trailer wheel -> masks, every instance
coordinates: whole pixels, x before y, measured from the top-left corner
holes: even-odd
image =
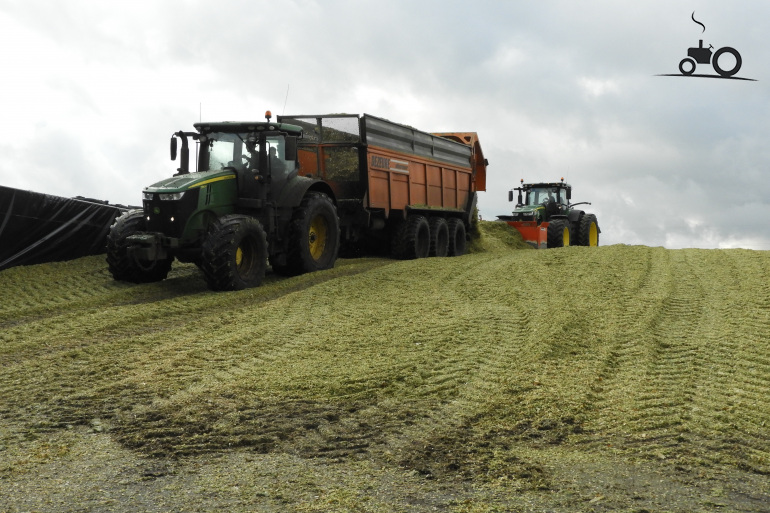
[[[340,240],[339,220],[335,206],[327,195],[315,192],[309,192],[294,213],[289,228],[289,245],[287,255],[287,261],[285,266],[273,266],[274,271],[280,274],[290,276],[326,269],[333,268],[339,252]]]
[[[228,215],[220,218],[212,223],[202,246],[201,268],[210,290],[239,290],[259,286],[265,274],[267,255],[267,242],[265,232],[258,220],[246,215]]]
[[[429,255],[436,257],[445,257],[448,255],[449,245],[449,233],[447,221],[442,217],[432,217],[429,221],[430,242]]]
[[[406,221],[400,223],[395,231],[391,246],[392,254],[395,258],[407,260],[428,257],[430,249],[430,229],[428,221],[424,216],[418,215],[410,215]]]
[[[583,246],[599,246],[599,230],[597,220],[595,214],[586,214],[581,218],[578,231],[577,244]]]
[[[568,222],[563,219],[555,219],[550,221],[547,230],[547,248],[566,247],[570,245],[570,231]]]
[[[160,281],[166,278],[173,262],[173,257],[156,261],[138,261],[128,255],[127,237],[136,233],[144,231],[145,227],[144,213],[140,210],[132,210],[118,217],[111,227],[107,237],[107,261],[109,270],[115,280],[136,283],[147,283]]]
[[[461,256],[465,254],[467,246],[465,225],[461,219],[453,218],[448,219],[448,233],[449,237],[448,256]]]

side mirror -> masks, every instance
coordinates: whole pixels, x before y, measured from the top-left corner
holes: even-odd
[[[285,149],[285,154],[284,156],[286,160],[296,161],[298,156],[297,143],[297,137],[291,136],[287,136],[285,142],[286,142]]]
[[[180,166],[177,170],[179,174],[189,174],[189,150],[187,136],[187,134],[181,131],[172,136],[170,147],[170,153],[172,161],[176,159],[177,151],[177,137],[181,138],[182,142],[180,157]]]
[[[571,200],[571,189],[567,189],[566,193],[566,197],[568,201]]]
[[[511,202],[513,201],[513,192],[511,189],[508,193],[508,201]]]

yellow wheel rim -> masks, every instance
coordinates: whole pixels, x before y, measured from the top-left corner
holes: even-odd
[[[563,233],[563,246],[568,247],[566,246],[570,246],[570,237],[569,228],[565,226]]]
[[[596,223],[591,223],[589,231],[589,246],[598,246],[598,231]]]
[[[240,267],[243,260],[243,250],[239,246],[236,251],[235,262],[236,260],[236,266]]]
[[[328,223],[324,216],[319,215],[312,219],[308,235],[309,251],[313,260],[319,260],[323,255],[327,241],[328,233]]]

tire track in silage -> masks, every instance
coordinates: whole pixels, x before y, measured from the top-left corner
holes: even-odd
[[[599,328],[609,342],[597,366],[595,382],[587,391],[584,408],[589,420],[586,426],[589,441],[606,443],[618,436],[630,412],[627,401],[629,395],[637,394],[636,385],[643,377],[644,371],[638,364],[649,359],[648,344],[644,342],[655,306],[659,301],[659,289],[668,286],[670,272],[668,263],[657,250],[648,249],[642,253],[628,254],[624,252],[611,259],[604,270],[604,278],[613,293],[605,305],[608,315],[607,323]]]
[[[646,370],[646,377],[636,403],[637,413],[629,418],[631,429],[641,437],[656,440],[662,448],[678,444],[676,438],[682,431],[682,427],[690,418],[689,412],[695,388],[701,369],[698,357],[701,338],[700,321],[703,316],[704,292],[689,260],[688,253],[683,250],[670,252],[672,263],[672,274],[671,287],[662,301],[659,314],[650,327],[652,336],[651,359]]]
[[[721,285],[714,291],[713,310],[713,335],[704,354],[704,366],[709,369],[708,379],[703,380],[694,401],[695,418],[693,429],[704,447],[699,456],[703,462],[715,465],[729,464],[747,470],[764,474],[770,473],[770,436],[767,431],[770,415],[770,356],[770,259],[767,252],[748,252],[739,250],[708,253],[711,261],[701,278]]]
[[[481,439],[486,434],[477,428],[489,414],[489,399],[498,395],[500,386],[516,387],[507,383],[509,374],[514,374],[520,347],[531,333],[528,311],[511,298],[501,298],[501,290],[515,290],[515,279],[511,269],[513,259],[496,255],[485,258],[483,264],[477,261],[464,272],[454,272],[446,285],[454,289],[453,297],[459,311],[466,310],[468,315],[461,315],[449,329],[466,326],[468,331],[445,348],[445,353],[436,359],[445,363],[438,365],[423,391],[426,398],[436,397],[441,399],[425,409],[419,422],[396,430],[390,439],[387,448],[400,466],[413,469],[428,477],[439,477],[447,475],[469,475],[487,471],[485,464],[499,448],[495,440],[489,438]],[[494,333],[479,333],[475,326],[495,326]],[[483,267],[485,271],[483,278],[474,271],[478,267]],[[499,287],[500,281],[510,282],[509,287]],[[497,283],[485,283],[485,279],[494,279]],[[437,396],[433,393],[443,388]]]
[[[304,325],[302,331],[237,363],[231,363],[216,380],[222,383],[208,390],[193,390],[194,395],[180,394],[166,405],[148,410],[135,430],[127,422],[123,426],[125,443],[151,453],[193,454],[230,447],[248,446],[260,451],[283,451],[308,457],[345,458],[368,452],[413,425],[448,422],[451,416],[441,416],[441,410],[457,398],[465,383],[481,370],[492,354],[488,347],[469,343],[469,331],[462,332],[473,312],[464,310],[463,299],[458,296],[453,284],[455,276],[472,273],[473,261],[468,259],[442,259],[440,269],[430,269],[431,282],[440,282],[441,302],[433,307],[437,316],[412,328],[402,328],[402,324],[412,322],[401,314],[393,318],[377,318],[372,339],[361,319],[361,306],[382,283],[404,280],[411,285],[416,267],[431,266],[432,261],[393,263],[391,270],[374,270],[362,280],[334,280],[317,291],[325,297],[346,296],[346,301],[333,306],[343,310],[328,310],[326,305],[313,311],[316,326],[296,321],[308,311],[300,305],[280,322],[287,326]],[[331,397],[323,399],[283,397],[242,400],[257,382],[251,383],[249,376],[259,369],[281,369],[298,357],[307,357],[318,345],[314,337],[338,322],[340,327],[349,327],[341,334],[345,352],[360,347],[365,354],[387,341],[382,336],[390,336],[384,326],[393,322],[397,333],[417,337],[412,341],[396,341],[404,350],[396,359],[367,361],[368,372],[351,380],[343,367],[322,369],[326,374],[326,380],[339,390]],[[204,411],[194,426],[174,413],[175,405],[187,403],[191,400],[212,404],[210,413]],[[399,313],[430,297],[430,293],[401,299]],[[394,381],[394,377],[417,385],[409,391]],[[219,430],[217,417],[229,419],[226,431]],[[351,332],[346,319],[355,319],[356,332]],[[359,294],[362,300],[349,301],[348,294]],[[235,383],[237,390],[232,401],[227,398]],[[415,309],[419,321],[426,312]],[[181,436],[186,430],[191,436]]]
[[[182,420],[174,412],[175,406],[187,401],[210,400],[216,406],[220,389],[226,394],[232,383],[262,367],[285,364],[288,355],[300,353],[308,337],[272,337],[260,342],[258,330],[263,326],[258,312],[271,309],[274,301],[282,304],[283,299],[339,277],[357,275],[391,262],[376,260],[349,263],[331,271],[276,281],[267,286],[229,294],[202,293],[185,296],[170,281],[142,286],[116,286],[126,294],[117,296],[118,303],[98,310],[91,306],[53,319],[34,322],[28,329],[42,332],[46,338],[38,337],[33,347],[20,336],[12,340],[26,349],[12,353],[14,360],[4,367],[2,391],[12,391],[6,397],[40,397],[34,408],[53,427],[87,422],[94,417],[109,418],[134,414],[122,412],[130,402],[141,406],[138,414],[148,422],[141,425],[128,419],[119,426],[134,447],[149,439],[162,451],[176,452],[175,436],[179,433],[201,434],[195,431],[210,422],[206,418]],[[149,287],[171,291],[170,297],[161,302],[122,303],[121,298],[130,299],[132,291],[144,298]],[[30,408],[20,401],[9,399],[2,407],[15,417],[24,418]],[[185,451],[194,452],[217,446],[204,436],[197,436],[194,443],[186,443]],[[307,329],[303,320],[307,312],[298,305],[294,308],[295,326]],[[219,380],[223,385],[216,390],[208,390],[199,382]],[[283,329],[278,320],[273,332],[283,335]],[[36,380],[23,379],[24,375],[40,376]],[[261,354],[262,360],[254,359],[255,351]],[[64,282],[73,280],[65,275]]]
[[[430,274],[438,285],[434,292],[441,294],[440,308],[421,312],[425,320],[412,349],[391,364],[387,374],[407,370],[422,375],[409,393],[381,397],[377,403],[363,406],[360,410],[345,414],[319,436],[309,436],[301,442],[304,455],[343,458],[365,451],[395,464],[433,475],[453,470],[446,467],[457,463],[444,457],[447,452],[459,453],[469,445],[469,420],[478,413],[485,385],[502,375],[504,367],[514,359],[513,350],[507,339],[518,339],[522,332],[522,321],[498,303],[493,291],[478,282],[474,269],[480,265],[503,269],[506,264],[491,256],[476,256],[462,259],[445,259],[405,265],[432,267],[422,271]],[[478,311],[484,311],[486,321],[498,328],[495,337],[479,336],[474,327],[479,322]]]
[[[694,389],[700,369],[697,356],[701,333],[697,328],[703,315],[703,290],[684,251],[650,250],[652,260],[645,270],[638,287],[629,289],[621,303],[616,341],[608,354],[589,399],[596,411],[588,428],[592,433],[590,440],[619,447],[635,447],[644,453],[665,458],[668,451],[682,441],[681,435],[689,418]]]

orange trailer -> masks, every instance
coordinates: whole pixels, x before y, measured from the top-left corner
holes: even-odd
[[[278,122],[302,126],[304,135],[298,142],[299,174],[324,180],[332,189],[339,214],[343,245],[373,238],[387,241],[394,256],[402,258],[415,258],[432,255],[441,256],[465,253],[466,236],[476,205],[476,192],[485,190],[487,161],[484,156],[476,133],[427,133],[374,116],[338,114],[309,116],[279,116]]]

